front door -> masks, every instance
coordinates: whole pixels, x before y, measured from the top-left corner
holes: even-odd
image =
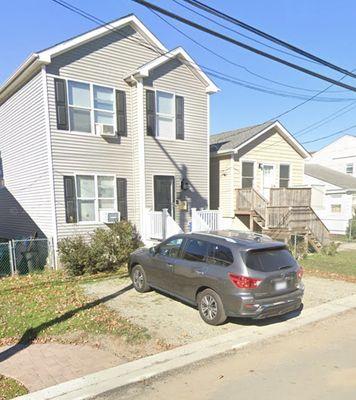
[[[174,206],[173,208],[174,200],[174,177],[170,176],[154,176],[154,211],[161,211],[164,209],[168,209],[169,214],[174,218]]]
[[[262,178],[263,190],[263,194],[265,198],[269,200],[270,196],[270,189],[275,186],[275,175],[274,166],[272,165],[264,164],[262,170],[262,174],[263,174]]]

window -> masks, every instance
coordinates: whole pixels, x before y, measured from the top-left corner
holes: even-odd
[[[249,251],[246,253],[245,260],[246,266],[249,268],[257,271],[268,272],[276,271],[282,268],[296,266],[297,264],[291,253],[287,249],[281,248],[283,249],[278,249]]]
[[[279,178],[279,187],[281,188],[285,188],[289,187],[290,173],[290,166],[281,164],[279,170],[280,173]]]
[[[191,261],[201,262],[205,262],[207,254],[208,248],[208,244],[207,242],[195,239],[188,239],[184,249],[183,255],[183,259]]]
[[[346,166],[345,170],[346,174],[348,174],[353,175],[354,169],[354,167],[352,163],[348,163],[350,164],[346,164]]]
[[[98,123],[99,124],[107,125],[110,132],[114,132],[115,127],[114,94],[114,90],[110,88],[73,81],[68,81],[69,122],[71,131],[90,133],[92,132],[93,120],[96,128]]]
[[[78,221],[83,222],[92,222],[99,221],[99,212],[102,210],[116,210],[115,191],[115,180],[114,176],[104,176],[82,175],[78,175],[76,178],[77,208]]]
[[[176,258],[178,257],[180,248],[183,241],[183,238],[176,238],[166,242],[159,246],[158,251],[159,254],[165,256]]]
[[[254,163],[252,162],[242,162],[242,188],[251,188],[253,187],[254,175]]]
[[[234,262],[233,257],[231,250],[227,247],[219,245],[213,244],[211,244],[209,248],[208,257],[208,263],[217,265],[226,266],[230,265]]]
[[[167,139],[175,139],[175,101],[174,94],[158,91],[156,93],[157,115],[157,129],[156,136],[160,138]]]
[[[342,204],[331,204],[331,212],[334,213],[341,213],[342,208],[341,205]]]

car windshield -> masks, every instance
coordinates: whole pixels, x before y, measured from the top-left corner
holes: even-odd
[[[284,248],[274,249],[256,250],[248,251],[245,256],[245,262],[247,267],[256,271],[269,272],[286,269],[297,265],[296,261],[288,249]]]

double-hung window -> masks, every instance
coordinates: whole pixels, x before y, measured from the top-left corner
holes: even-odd
[[[253,187],[254,179],[254,163],[252,162],[248,162],[244,161],[243,163],[242,161],[242,178],[241,182],[242,188],[251,188]]]
[[[69,126],[71,131],[79,132],[92,133],[94,128],[94,133],[101,133],[103,128],[105,133],[113,133],[115,130],[115,110],[114,89],[97,85],[68,80],[68,87],[69,119]]]
[[[76,175],[77,208],[78,222],[94,222],[99,221],[100,215],[100,211],[106,210],[111,211],[117,208],[115,200],[115,176],[97,175]]]
[[[90,85],[86,83],[77,82],[73,81],[68,81],[68,89],[69,111],[70,130],[80,132],[85,132],[90,133],[92,129],[91,116],[91,94]]]
[[[160,91],[156,91],[156,98],[157,110],[156,114],[157,120],[157,129],[156,136],[159,138],[175,140],[175,99],[174,94]]]
[[[287,164],[281,164],[279,170],[280,174],[279,181],[279,187],[282,188],[287,188],[289,187],[290,175],[290,166]]]

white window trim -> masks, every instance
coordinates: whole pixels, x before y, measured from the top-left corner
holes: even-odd
[[[155,90],[155,116],[156,120],[155,129],[155,137],[160,140],[175,141],[176,141],[176,116],[175,109],[176,97],[176,93],[164,90],[156,89]],[[157,112],[158,107],[157,94],[158,92],[163,93],[169,94],[173,96],[173,111],[172,115]],[[163,138],[158,135],[158,118],[160,117],[171,118],[172,116],[173,128],[173,137],[171,138]]]
[[[64,80],[66,83],[66,96],[68,108],[67,111],[68,124],[69,128],[68,130],[57,130],[60,132],[68,132],[71,134],[87,136],[91,136],[100,137],[95,131],[95,118],[94,111],[110,112],[110,111],[98,109],[94,108],[94,95],[93,86],[97,86],[114,90],[113,91],[113,103],[114,111],[113,109],[114,125],[114,132],[117,132],[117,110],[116,97],[115,90],[124,90],[110,85],[106,85],[95,82],[93,82],[82,80],[76,78],[64,77],[58,75],[50,74],[46,74],[52,78],[58,78]],[[91,108],[82,107],[74,106],[69,104],[69,97],[68,82],[71,81],[79,83],[88,84],[90,88],[90,100]],[[91,121],[91,132],[84,132],[72,130],[70,128],[70,116],[69,109],[72,107],[90,111]]]
[[[113,211],[118,212],[117,195],[117,188],[116,181],[117,175],[113,174],[102,173],[84,172],[78,172],[73,174],[75,183],[76,205],[77,219],[78,219],[76,224],[80,225],[84,225],[103,224],[100,220],[99,200],[98,193],[98,176],[113,177],[114,179],[114,196],[113,198],[114,202],[114,206]],[[95,221],[79,221],[79,217],[77,184],[77,176],[93,176],[94,178],[95,200],[94,198],[95,216]],[[80,200],[85,200],[87,199],[81,197]],[[89,200],[93,200],[93,198],[86,198]],[[100,198],[103,199],[113,199],[111,198]]]
[[[292,187],[291,181],[292,173],[291,175],[292,168],[292,164],[287,162],[280,162],[278,168],[278,188],[281,188],[280,183],[281,178],[280,177],[280,167],[283,166],[289,166],[289,172],[288,185],[287,189],[288,188]]]
[[[252,189],[256,189],[256,180],[257,176],[256,165],[257,165],[256,161],[249,159],[240,159],[240,163],[241,168],[240,175],[240,188],[242,188],[243,170],[242,172],[243,167],[243,163],[252,163],[253,165],[253,176]]]

